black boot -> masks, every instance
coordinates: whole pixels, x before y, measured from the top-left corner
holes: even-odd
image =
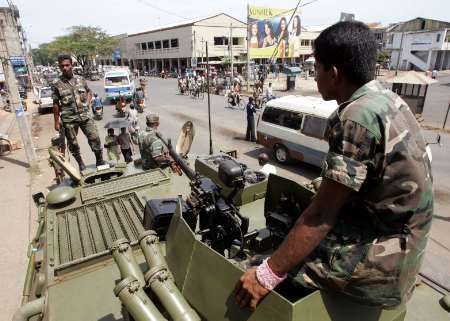
[[[105,164],[105,161],[103,160],[102,151],[100,151],[95,153],[96,161],[96,166],[100,166]]]
[[[81,157],[81,155],[78,155],[74,156],[74,157],[78,164],[80,172],[81,172],[86,169],[86,167]]]

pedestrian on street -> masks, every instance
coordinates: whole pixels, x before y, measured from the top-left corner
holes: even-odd
[[[131,137],[126,128],[121,128],[121,132],[118,137],[118,142],[119,140],[120,147],[122,154],[124,157],[125,162],[128,163],[132,162],[132,148],[131,150],[132,144]]]
[[[256,112],[256,108],[254,102],[253,97],[249,97],[249,99],[248,103],[246,107],[247,121],[246,141],[256,142],[255,126],[254,115]]]
[[[105,138],[105,142],[104,146],[107,150],[107,154],[109,162],[110,161],[116,161],[116,162],[120,160],[120,146],[118,138],[117,134],[116,136],[113,128],[109,128],[107,132],[108,132],[108,134]]]
[[[90,115],[89,106],[92,99],[92,94],[84,78],[73,74],[71,56],[66,54],[58,56],[58,62],[62,75],[51,86],[52,90],[54,122],[54,129],[59,132],[62,125],[64,129],[70,151],[74,157],[78,164],[80,171],[85,170],[85,165],[82,159],[77,139],[78,130],[80,127],[88,140],[90,146],[96,157],[96,166],[104,165],[101,143],[95,123]]]
[[[271,174],[277,174],[276,167],[268,163],[269,159],[269,156],[265,153],[261,153],[260,155],[259,153],[258,159],[259,165],[262,166],[260,170],[259,171],[264,173],[267,177]]]

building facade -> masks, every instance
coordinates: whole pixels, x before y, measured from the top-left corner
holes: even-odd
[[[115,36],[118,41],[118,45],[112,57],[97,57],[97,63],[101,65],[112,65],[125,66],[143,71],[176,71],[191,67],[193,62],[197,61],[197,65],[204,65],[206,61],[206,43],[208,46],[209,62],[215,65],[222,65],[225,61],[228,65],[232,54],[235,65],[245,66],[247,51],[247,24],[224,13],[156,28],[142,32]],[[321,31],[304,27],[301,34],[300,56],[285,60],[286,63],[298,63],[304,61],[312,55],[314,41]],[[266,63],[270,59],[256,59],[256,63]]]
[[[17,8],[14,5],[12,8],[8,7],[0,7],[0,57],[10,59],[17,76],[22,85],[27,85],[28,79],[24,77],[19,76],[27,73],[27,66],[26,59],[27,61],[26,41],[24,32],[19,20],[20,16]],[[0,86],[3,87],[4,85],[5,78],[2,64],[0,64]]]
[[[188,21],[176,24],[155,28],[147,31],[121,36],[119,40],[120,59],[114,59],[107,57],[100,57],[98,62],[103,65],[119,65],[128,66],[132,69],[137,69],[145,71],[178,70],[190,67],[196,59],[199,65],[202,61],[206,63],[206,44],[208,44],[209,61],[214,62],[220,62],[225,58],[229,58],[232,51],[233,58],[237,61],[238,57],[246,53],[246,39],[247,33],[246,24],[226,14],[222,13],[210,17]]]
[[[407,70],[420,70],[424,71],[431,70],[443,70],[450,69],[450,23],[436,20],[421,18],[417,18],[409,21],[392,25],[386,29],[385,42],[384,49],[391,53],[390,66],[391,69]]]

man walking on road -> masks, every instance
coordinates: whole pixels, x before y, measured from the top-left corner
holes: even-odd
[[[246,107],[247,121],[246,141],[256,142],[255,126],[254,115],[256,112],[256,110],[254,102],[253,97],[249,97],[249,99],[248,103]]]
[[[79,165],[80,171],[84,170],[85,166],[80,153],[80,148],[77,139],[78,130],[80,127],[88,140],[90,146],[96,157],[96,166],[104,165],[101,143],[95,123],[90,116],[89,107],[92,98],[92,94],[84,78],[73,74],[72,67],[72,59],[70,55],[60,55],[58,58],[59,67],[62,73],[61,77],[52,84],[52,90],[54,121],[55,130],[59,132],[61,126],[63,127],[70,151]]]

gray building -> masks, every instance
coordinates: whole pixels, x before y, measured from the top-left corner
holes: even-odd
[[[394,24],[386,29],[384,49],[391,53],[390,67],[394,69],[407,70],[420,70],[424,71],[433,69],[440,70],[450,69],[450,22],[441,21],[419,17],[405,22]]]
[[[20,15],[17,7],[14,6],[10,7],[0,7],[0,53],[1,57],[10,59],[19,81],[24,86],[28,84],[27,71],[27,62],[26,37],[20,22]],[[3,67],[0,63],[0,86],[2,86],[5,80],[3,71]],[[24,74],[24,77],[20,76]]]
[[[223,59],[229,58],[231,51],[235,61],[238,61],[239,57],[246,54],[246,41],[247,31],[245,23],[224,13],[211,16],[158,27],[138,33],[118,35],[118,46],[112,57],[98,57],[97,62],[102,65],[111,65],[128,66],[132,69],[138,69],[146,71],[155,70],[178,70],[191,66],[192,61],[206,62],[206,42],[208,42],[209,62],[220,64]]]

